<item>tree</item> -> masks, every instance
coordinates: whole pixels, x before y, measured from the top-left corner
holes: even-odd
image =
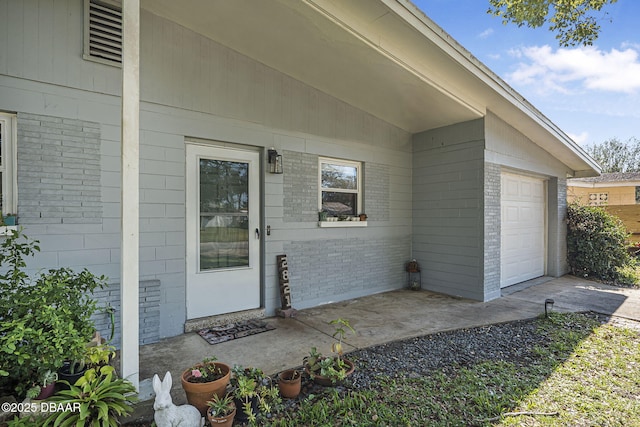
[[[617,2],[617,0],[489,0],[490,6],[488,13],[502,18],[504,24],[515,23],[519,28],[525,25],[531,28],[539,28],[548,22],[550,31],[554,32],[561,46],[591,45],[598,37],[600,30],[599,20],[607,16],[605,11],[600,18],[594,16],[606,6]]]
[[[612,138],[601,143],[586,147],[586,151],[603,167],[602,173],[621,172],[640,172],[640,139],[632,137],[625,142],[622,142],[616,138]]]

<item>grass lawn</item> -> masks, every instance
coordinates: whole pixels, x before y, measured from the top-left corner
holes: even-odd
[[[600,323],[591,316],[580,314],[552,314],[548,319],[538,318],[537,331],[540,337],[531,349],[535,357],[525,361],[487,361],[465,366],[452,366],[418,378],[386,375],[379,376],[377,388],[366,390],[327,388],[322,394],[305,396],[297,409],[277,413],[268,425],[279,426],[552,426],[640,426],[640,330]]]

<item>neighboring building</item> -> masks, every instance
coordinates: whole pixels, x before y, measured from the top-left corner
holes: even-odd
[[[573,178],[568,180],[568,189],[567,194],[569,202],[575,202],[594,206],[613,205],[633,205],[640,204],[640,172],[617,172],[615,173],[604,173],[599,176],[582,178]]]
[[[573,202],[595,206],[603,206],[610,213],[620,218],[631,235],[629,239],[633,242],[640,242],[640,172],[604,173],[599,176],[584,178],[573,178],[568,180],[567,198],[569,203]]]
[[[287,254],[293,305],[298,309],[406,287],[404,264],[413,257],[421,264],[423,289],[484,301],[500,297],[502,287],[543,275],[560,276],[567,272],[565,235],[566,177],[598,175],[599,166],[561,130],[406,0],[330,1],[266,0],[262,1],[142,0],[140,47],[140,343],[181,334],[190,321],[231,312],[258,310],[270,316],[280,307],[276,255]],[[32,270],[64,266],[87,269],[109,277],[111,286],[97,296],[120,310],[121,224],[121,33],[119,4],[105,0],[0,0],[0,125],[2,140],[2,211],[16,213],[27,235],[40,240],[42,251],[28,264]],[[324,207],[341,215],[367,213],[367,221],[318,222],[318,211]],[[269,160],[280,161],[283,173],[271,173]],[[267,156],[272,146],[281,157]],[[109,328],[106,314],[101,327]]]

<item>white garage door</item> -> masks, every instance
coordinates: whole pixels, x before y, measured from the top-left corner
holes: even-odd
[[[546,190],[544,180],[526,176],[508,173],[503,173],[501,179],[501,288],[545,275],[546,245],[546,228],[545,224],[546,210]]]

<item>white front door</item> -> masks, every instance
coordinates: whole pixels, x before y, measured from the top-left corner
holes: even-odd
[[[187,289],[186,298],[187,318],[191,319],[256,308],[260,306],[260,261],[259,156],[257,152],[192,144],[186,144],[186,234]]]
[[[503,173],[501,179],[501,288],[545,275],[546,247],[546,190],[545,181],[538,178],[508,173]]]

